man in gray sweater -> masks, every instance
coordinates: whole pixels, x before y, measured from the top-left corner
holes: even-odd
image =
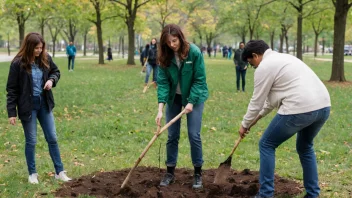
[[[325,86],[314,72],[303,62],[297,58],[291,55],[278,53],[269,49],[269,47],[263,40],[251,40],[246,45],[242,54],[242,59],[248,61],[256,70],[254,74],[254,92],[249,104],[247,112],[244,117],[239,132],[242,138],[249,132],[249,128],[255,124],[259,119],[270,113],[272,109],[277,108],[277,113],[263,134],[259,142],[260,158],[260,188],[256,198],[262,198],[273,197],[274,193],[275,150],[281,144],[297,133],[296,149],[298,153],[303,170],[303,174],[304,186],[306,190],[306,197],[313,198],[318,197],[320,192],[317,169],[316,158],[313,146],[313,140],[329,117],[331,104],[329,93]]]

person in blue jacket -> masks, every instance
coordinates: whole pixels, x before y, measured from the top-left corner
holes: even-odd
[[[73,71],[74,69],[74,62],[76,54],[76,47],[74,46],[72,41],[70,41],[68,46],[66,48],[66,53],[68,57],[68,69],[69,71]],[[72,66],[71,68],[71,64],[72,62]]]

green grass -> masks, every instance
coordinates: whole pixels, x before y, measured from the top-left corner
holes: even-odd
[[[54,112],[61,153],[64,164],[69,176],[76,178],[97,171],[108,171],[131,167],[152,137],[156,127],[154,121],[157,111],[157,100],[155,88],[150,88],[147,93],[142,94],[144,79],[140,74],[141,66],[125,66],[126,60],[113,61],[104,65],[97,65],[97,60],[77,60],[74,72],[67,72],[66,58],[58,58],[54,60],[61,70],[61,79],[58,85],[54,90],[56,105]],[[237,132],[242,118],[246,111],[253,87],[253,69],[249,69],[247,75],[247,92],[238,94],[235,90],[235,69],[232,61],[220,59],[206,59],[207,79],[210,96],[204,108],[202,134],[205,164],[204,168],[217,168],[219,164],[227,158],[238,136]],[[331,117],[315,140],[315,146],[318,162],[320,181],[322,190],[321,197],[351,197],[352,185],[352,174],[351,163],[352,144],[351,125],[352,115],[349,110],[352,106],[351,94],[352,86],[338,86],[331,84],[327,84],[332,100],[332,106]],[[6,108],[6,84],[9,67],[9,63],[0,63],[0,84],[2,88],[0,96],[0,141],[0,197],[34,197],[47,196],[52,197],[51,192],[59,187],[59,183],[49,176],[54,170],[42,131],[38,130],[37,157],[37,167],[40,181],[40,185],[28,185],[27,180],[27,173],[24,152],[24,137],[21,125],[12,126],[8,124]],[[235,153],[232,165],[234,169],[241,170],[247,168],[258,171],[259,167],[258,140],[275,113],[274,111],[258,123],[240,145]],[[302,182],[302,172],[295,146],[295,138],[291,138],[277,149],[276,156],[276,173],[282,176]],[[161,167],[165,159],[166,132],[154,144],[141,162],[140,166],[159,166],[159,149],[160,145]],[[192,167],[190,156],[190,150],[185,125],[183,121],[180,145],[178,167]],[[307,58],[305,60],[324,82],[329,79],[331,70],[331,62],[320,62]],[[345,63],[345,74],[348,79],[352,79],[352,63]]]

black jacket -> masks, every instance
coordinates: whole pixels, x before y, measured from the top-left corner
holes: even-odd
[[[6,91],[7,89],[7,105],[8,117],[16,117],[18,112],[19,119],[27,121],[31,118],[32,108],[33,110],[32,101],[33,90],[32,79],[32,74],[27,72],[21,65],[22,63],[20,58],[11,63],[7,84]],[[50,68],[43,70],[43,83],[47,82],[47,80],[52,79],[53,81],[53,87],[55,87],[57,83],[60,78],[60,72],[58,68],[49,55],[47,55]],[[43,95],[46,102],[50,111],[55,107],[53,95],[51,90],[43,90]]]
[[[235,65],[240,67],[241,70],[245,70],[244,69],[248,64],[248,62],[243,60],[242,61],[242,57],[243,49],[240,49],[240,48],[235,51],[234,59]]]
[[[151,65],[156,65],[157,63],[157,47],[158,46],[154,45],[151,44],[149,48],[147,56],[148,56],[148,63]]]

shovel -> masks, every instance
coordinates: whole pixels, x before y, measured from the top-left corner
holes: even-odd
[[[216,173],[215,180],[214,178],[214,183],[219,184],[219,183],[223,183],[225,181],[229,171],[231,167],[232,156],[234,152],[238,146],[242,139],[242,137],[239,137],[236,142],[235,145],[232,150],[229,156],[224,162],[220,163],[220,164]]]
[[[159,135],[175,122],[182,117],[183,114],[185,114],[185,110],[184,110],[180,113],[170,121],[163,127],[160,130],[160,125],[157,130],[157,131],[153,137],[150,141],[148,145],[146,146],[144,150],[139,157],[135,163],[133,168],[132,168],[121,186],[121,189],[123,189],[128,181],[133,171],[138,165],[141,161],[144,156],[151,146],[155,141]]]
[[[224,183],[228,174],[229,170],[230,172],[232,158],[233,154],[238,146],[242,139],[241,135],[237,140],[229,156],[224,162],[220,163],[220,164],[216,172],[216,175],[214,181],[215,184]],[[250,125],[247,131],[249,132],[250,129],[261,117],[258,119],[258,116]]]

